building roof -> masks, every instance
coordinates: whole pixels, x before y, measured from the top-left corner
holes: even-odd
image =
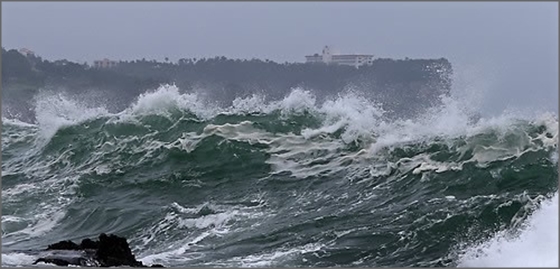
[[[365,54],[334,54],[331,56],[335,57],[333,56],[353,56],[357,57],[360,56],[373,57],[373,55]]]

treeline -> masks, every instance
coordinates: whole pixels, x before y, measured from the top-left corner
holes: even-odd
[[[34,89],[63,86],[70,89],[80,90],[96,88],[103,88],[122,89],[123,92],[132,91],[138,91],[142,88],[149,87],[155,87],[164,82],[153,78],[149,76],[145,78],[126,75],[120,73],[115,70],[91,68],[88,64],[81,64],[65,60],[47,61],[38,56],[32,55],[25,56],[16,50],[6,50],[2,47],[2,85],[9,89],[13,89],[17,90],[23,88],[30,89]]]
[[[294,87],[302,87],[313,90],[321,96],[328,96],[349,89],[356,89],[370,94],[387,105],[387,109],[414,112],[420,106],[434,103],[439,95],[449,93],[451,86],[452,67],[447,59],[407,59],[403,60],[385,59],[375,59],[372,65],[357,68],[350,66],[296,63],[278,63],[267,60],[254,59],[250,60],[230,59],[225,57],[181,59],[177,62],[148,60],[122,61],[112,68],[95,68],[85,64],[76,63],[65,60],[49,61],[36,56],[24,56],[17,51],[2,49],[2,85],[15,90],[25,88],[30,90],[47,87],[61,87],[75,91],[88,91],[94,89],[114,91],[129,101],[140,93],[166,83],[175,84],[184,91],[204,90],[212,98],[227,102],[237,97],[255,93],[263,93],[270,98],[279,98],[286,94]]]
[[[376,59],[371,66],[364,66],[357,68],[349,66],[318,64],[288,63],[281,64],[272,61],[255,59],[250,60],[230,59],[223,57],[205,59],[181,59],[176,63],[150,61],[142,60],[127,62],[122,62],[115,68],[116,72],[136,77],[152,77],[158,80],[175,83],[181,88],[187,90],[202,86],[220,88],[219,95],[236,96],[261,91],[282,96],[293,87],[302,86],[321,92],[328,93],[338,92],[351,85],[367,87],[371,91],[380,91],[387,92],[396,87],[401,88],[406,85],[431,85],[433,95],[444,93],[450,89],[451,64],[445,59],[431,60],[404,60]],[[416,94],[414,89],[401,89],[410,94]]]

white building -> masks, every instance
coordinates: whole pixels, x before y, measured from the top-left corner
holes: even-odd
[[[118,63],[115,61],[110,60],[106,58],[102,60],[98,60],[94,61],[94,67],[97,68],[111,68],[117,66]]]
[[[319,63],[334,64],[347,65],[357,67],[364,65],[371,65],[373,62],[373,55],[359,54],[333,54],[327,45],[323,50],[321,55],[317,54],[306,56],[306,63]]]
[[[27,57],[29,56],[33,56],[35,55],[34,52],[26,48],[22,48],[18,50],[20,54],[21,54]]]

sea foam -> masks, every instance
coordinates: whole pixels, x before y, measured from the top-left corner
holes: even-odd
[[[531,216],[526,220],[527,224],[519,236],[512,238],[501,232],[496,235],[487,241],[468,248],[460,259],[458,265],[461,267],[558,267],[558,194],[556,194],[549,200],[543,202],[540,208]]]

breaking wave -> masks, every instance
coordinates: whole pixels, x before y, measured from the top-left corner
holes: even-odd
[[[558,266],[558,244],[551,237],[557,238],[558,174],[557,164],[558,118],[552,114],[529,115],[511,112],[489,118],[476,119],[465,104],[444,96],[442,105],[412,119],[389,119],[377,103],[362,94],[349,92],[321,102],[310,92],[297,88],[280,101],[266,101],[265,96],[256,95],[235,99],[230,107],[221,107],[194,94],[182,93],[175,86],[165,85],[153,92],[141,95],[135,103],[119,113],[110,113],[106,108],[78,101],[61,94],[41,96],[35,107],[37,122],[32,124],[3,117],[2,152],[2,266],[19,266],[32,259],[24,250],[42,248],[55,241],[96,236],[100,233],[116,233],[128,238],[137,256],[145,263],[160,263],[166,266],[489,266]]]

